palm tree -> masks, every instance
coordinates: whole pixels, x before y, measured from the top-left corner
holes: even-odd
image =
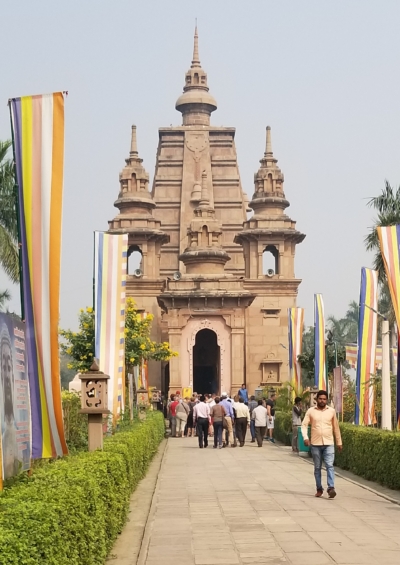
[[[374,269],[378,271],[380,282],[386,282],[386,276],[377,233],[377,227],[390,226],[400,224],[400,186],[395,191],[390,184],[386,179],[384,188],[379,196],[370,198],[367,205],[376,210],[378,214],[374,225],[365,239],[366,249],[375,252],[374,263]]]
[[[5,303],[11,299],[11,295],[10,295],[9,291],[5,290],[0,292],[0,312],[4,311],[4,309]]]
[[[0,142],[0,265],[13,282],[18,282],[19,278],[18,248],[17,245],[17,219],[15,210],[13,165],[12,160],[7,157],[8,152],[11,145],[11,141]]]

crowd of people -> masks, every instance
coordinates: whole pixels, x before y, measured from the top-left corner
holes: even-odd
[[[249,398],[245,383],[232,399],[227,392],[222,392],[221,396],[214,394],[199,395],[194,392],[192,397],[182,398],[179,392],[171,394],[167,409],[167,416],[170,422],[171,437],[198,437],[199,449],[207,448],[209,438],[213,438],[214,448],[218,448],[244,446],[248,428],[250,430],[252,443],[257,442],[257,447],[262,447],[264,440],[275,442],[273,435],[275,410],[275,394],[272,394],[270,399],[256,399],[254,395]]]
[[[276,393],[272,393],[270,399],[256,399],[254,395],[249,398],[245,384],[232,399],[227,392],[222,392],[221,396],[214,394],[199,395],[195,392],[192,397],[181,398],[180,393],[171,394],[167,410],[171,431],[171,437],[185,437],[198,436],[199,449],[208,448],[209,438],[213,438],[213,448],[218,448],[244,446],[247,432],[250,429],[252,443],[257,443],[257,447],[263,447],[263,441],[276,442],[273,437]],[[309,407],[302,421],[302,399],[296,396],[292,410],[292,423],[293,433],[292,450],[298,453],[298,432],[300,425],[305,446],[309,447],[313,458],[316,487],[316,497],[322,497],[324,490],[322,484],[322,463],[324,462],[327,473],[327,492],[329,498],[334,498],[336,494],[334,479],[335,440],[338,451],[342,451],[342,442],[339,426],[334,408],[328,406],[328,392],[321,390],[316,395],[315,406]]]

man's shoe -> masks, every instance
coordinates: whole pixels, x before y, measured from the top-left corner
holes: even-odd
[[[216,449],[217,449],[217,445],[214,445],[213,448]]]
[[[270,438],[268,437],[264,437],[264,441],[270,441]]]
[[[232,443],[231,448],[234,448],[238,446],[235,444],[233,444]]]
[[[269,441],[273,443],[275,443],[275,439],[274,438],[270,438]]]
[[[204,449],[203,448],[202,444],[201,446],[199,446],[200,449]]]
[[[240,442],[240,447],[243,447],[244,445],[243,441],[241,444]]]
[[[316,497],[321,497],[323,494],[323,489],[317,489],[315,496]]]
[[[337,493],[336,492],[334,487],[330,487],[332,488],[328,488],[327,493],[328,493],[328,497],[332,499],[335,498]]]
[[[255,439],[253,439],[252,438],[251,443],[254,443],[255,441]]]

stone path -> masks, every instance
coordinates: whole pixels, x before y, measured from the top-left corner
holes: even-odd
[[[400,564],[400,507],[363,488],[341,478],[337,479],[337,499],[314,499],[313,468],[286,448],[266,443],[261,450],[248,442],[243,448],[215,450],[210,446],[200,451],[194,438],[179,439],[171,438],[168,442],[160,471],[138,563],[142,565],[230,565],[267,563],[271,564],[286,563],[296,565],[322,565],[330,563],[353,565],[384,564]]]

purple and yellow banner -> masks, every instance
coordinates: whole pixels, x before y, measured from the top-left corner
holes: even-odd
[[[125,313],[127,250],[128,236],[124,234],[113,235],[95,231],[95,354],[99,361],[99,369],[111,377],[108,383],[108,409],[112,412],[114,422],[123,411],[125,386],[124,379],[125,353]]]
[[[374,391],[369,382],[376,369],[377,327],[378,287],[378,272],[367,268],[362,268],[361,273],[361,277],[359,311],[357,368],[356,379],[356,394],[355,423],[358,425],[371,425],[374,421]]]
[[[324,306],[322,296],[322,294],[314,294],[314,315],[315,331],[314,335],[315,353],[314,366],[315,364],[315,385],[320,390],[326,390],[326,370],[325,347],[325,329]]]
[[[60,263],[64,152],[64,100],[62,92],[52,94],[22,97],[10,100],[19,198],[19,213],[21,230],[23,286],[26,332],[26,349],[31,402],[32,434],[32,458],[46,458],[60,456],[67,453],[64,434],[61,398],[58,333],[59,316]]]
[[[291,384],[296,394],[300,394],[302,392],[301,371],[301,366],[298,361],[298,357],[302,352],[302,345],[304,321],[304,308],[288,308],[288,333],[289,355],[289,364]]]
[[[392,302],[398,328],[400,328],[400,239],[400,225],[394,225],[385,227],[377,227],[377,231],[383,260]],[[397,363],[397,428],[400,429],[400,363]]]

